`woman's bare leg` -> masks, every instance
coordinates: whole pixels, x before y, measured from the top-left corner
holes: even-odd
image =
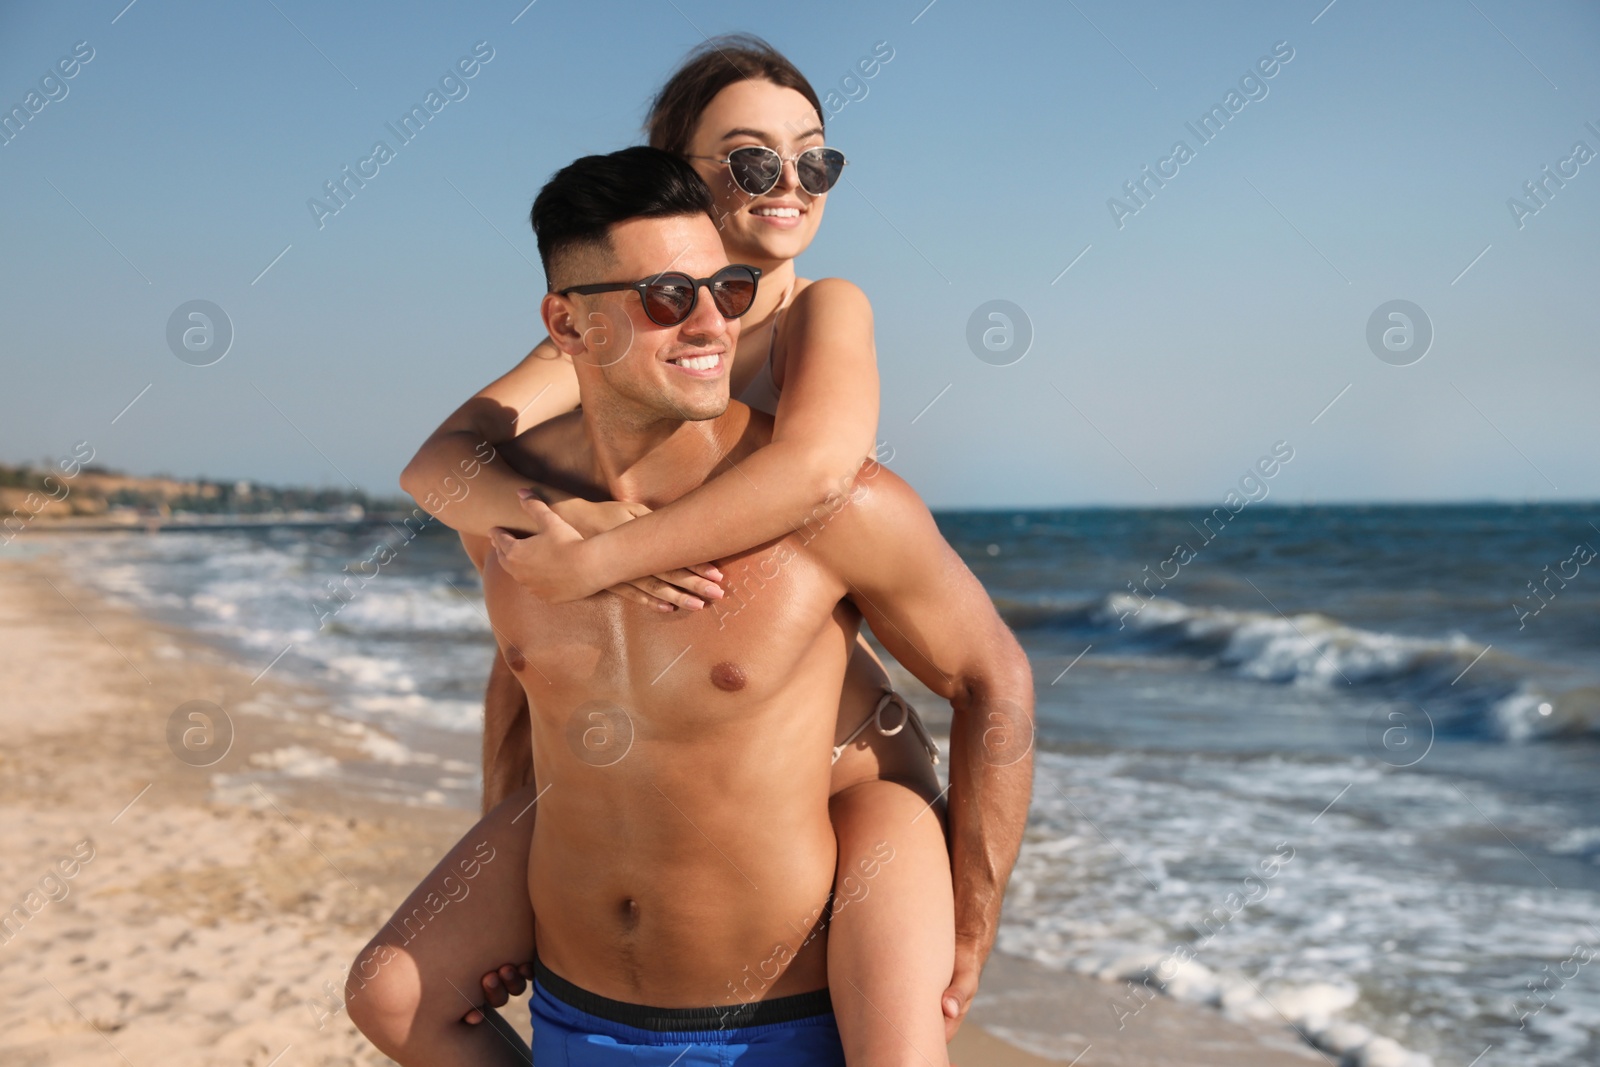
[[[869,726],[835,763],[830,811],[838,844],[835,901],[828,942],[829,986],[848,1064],[944,1067],[948,1064],[941,999],[954,967],[954,915],[952,883],[937,777],[917,734],[908,724],[893,737],[885,737]],[[838,743],[871,715],[889,680],[864,643],[857,646],[847,676],[836,737]]]
[[[469,1025],[461,1020],[467,1010],[485,1005],[479,977],[502,962],[531,960],[534,953],[533,919],[527,884],[536,791],[531,784],[510,795],[471,829],[417,887],[357,958],[346,981],[346,1007],[354,1024],[384,1053],[406,1067],[529,1063],[530,1052],[517,1036],[490,1008],[488,1024]]]

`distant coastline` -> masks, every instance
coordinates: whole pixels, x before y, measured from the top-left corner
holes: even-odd
[[[92,453],[51,466],[0,465],[0,543],[7,543],[26,530],[83,530],[189,528],[215,529],[272,525],[339,525],[396,520],[412,515],[412,502],[399,497],[378,498],[357,490],[262,485],[248,480],[179,479],[164,476],[140,477],[91,464]]]

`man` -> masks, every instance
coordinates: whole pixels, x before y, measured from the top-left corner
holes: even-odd
[[[526,869],[540,969],[533,997],[536,1063],[843,1063],[827,1000],[827,922],[838,854],[829,816],[829,753],[846,661],[863,618],[893,655],[953,705],[951,812],[958,924],[993,936],[1001,895],[1017,850],[1029,800],[1032,685],[1026,659],[976,580],[944,542],[921,500],[892,473],[868,461],[848,495],[788,536],[717,563],[728,588],[740,590],[738,612],[661,613],[605,595],[555,606],[534,598],[504,572],[485,537],[466,538],[483,567],[486,604],[502,654],[528,696],[537,793],[529,789],[498,812],[538,799]],[[546,327],[578,369],[582,409],[534,427],[505,450],[524,475],[585,497],[663,506],[744,459],[771,439],[772,419],[729,399],[728,368],[755,279],[729,264],[711,216],[710,193],[683,160],[639,147],[576,162],[554,177],[534,206],[550,293],[542,305]],[[370,992],[359,960],[349,992],[352,1016],[386,1052],[414,1063],[415,1034],[393,1024],[410,1006],[393,988]],[[456,1027],[426,1062],[521,1062],[492,1027]],[[541,504],[529,505],[538,536],[572,540],[580,536]],[[673,292],[639,288],[670,269],[696,281]],[[899,1048],[895,1062],[935,1062],[944,1049]],[[405,962],[389,971],[396,987],[427,966]],[[492,813],[475,832],[500,833],[514,818]],[[439,869],[477,847],[471,833]],[[393,922],[373,945],[397,949]],[[619,332],[631,338],[625,358],[613,355]]]

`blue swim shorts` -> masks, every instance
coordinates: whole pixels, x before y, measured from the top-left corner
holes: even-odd
[[[555,974],[536,959],[531,1005],[533,1063],[538,1067],[825,1067],[844,1067],[843,1051],[827,990],[723,1007],[693,1008],[662,1008],[639,1006],[606,998],[583,989]]]

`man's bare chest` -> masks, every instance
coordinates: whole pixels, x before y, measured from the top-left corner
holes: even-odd
[[[836,652],[842,662],[855,618],[836,581],[786,539],[719,563],[727,596],[701,610],[664,613],[605,594],[564,605],[547,605],[518,586],[491,561],[485,571],[485,594],[491,621],[508,666],[522,679],[535,710],[558,715],[586,702],[611,700],[640,710],[659,705],[716,715],[722,709],[761,704],[778,696],[819,653]]]

